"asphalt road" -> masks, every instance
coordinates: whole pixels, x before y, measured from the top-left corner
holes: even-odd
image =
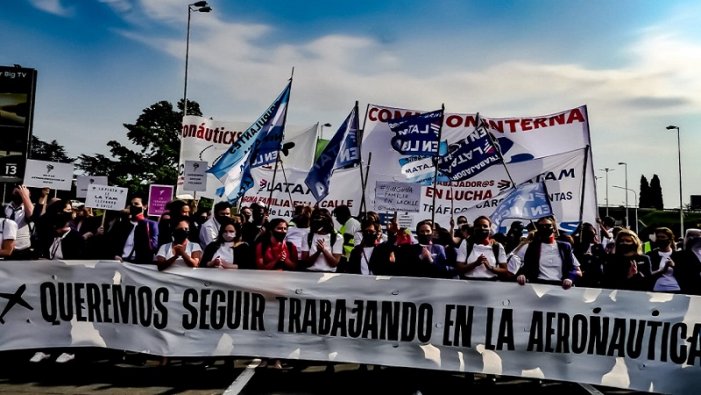
[[[580,385],[576,383],[542,381],[499,376],[491,376],[377,366],[363,366],[355,364],[339,364],[329,365],[317,362],[292,361],[281,369],[274,368],[272,363],[252,358],[240,358],[227,360],[171,359],[163,366],[160,358],[142,358],[140,355],[99,350],[76,353],[75,359],[65,363],[56,363],[55,358],[60,352],[53,353],[53,357],[38,363],[28,362],[34,352],[0,352],[0,394],[127,394],[131,395],[172,394],[202,395],[206,394],[249,395],[375,394],[380,392],[384,395],[420,394],[503,394],[522,393],[583,395],[588,394],[638,394],[634,392],[617,389]]]

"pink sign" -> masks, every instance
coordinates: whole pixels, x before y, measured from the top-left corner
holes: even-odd
[[[174,186],[166,185],[161,185],[151,184],[149,190],[148,213],[149,216],[161,216],[165,212],[165,208],[166,204],[170,202],[173,198]]]

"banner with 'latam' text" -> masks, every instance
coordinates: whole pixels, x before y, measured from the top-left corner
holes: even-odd
[[[122,264],[114,261],[40,261],[32,263],[5,260],[0,267],[0,290],[3,307],[0,317],[0,350],[39,349],[58,347],[100,347],[166,356],[246,356],[357,363],[463,372],[473,372],[566,381],[664,393],[696,393],[701,370],[701,296],[580,288],[565,290],[558,286],[402,277],[381,277],[345,274],[241,270],[197,269],[175,267],[160,273],[153,265]]]
[[[566,190],[565,195],[555,196],[552,203],[560,228],[571,231],[579,223],[581,210],[583,220],[594,223],[597,216],[597,208],[593,166],[591,160],[588,120],[586,105],[549,115],[526,117],[493,118],[480,114],[489,130],[496,138],[505,160],[509,173],[525,175],[527,179],[545,179],[548,191]],[[431,183],[434,173],[432,160],[402,155],[392,147],[391,140],[394,134],[388,125],[390,121],[421,112],[417,111],[370,104],[367,108],[362,145],[362,155],[365,164],[371,156],[368,185],[374,185],[378,181],[411,182],[422,182],[422,210],[418,213],[412,214],[414,222],[431,217],[432,211]],[[447,228],[451,214],[464,214],[472,221],[478,215],[491,215],[498,202],[493,202],[496,197],[514,186],[502,164],[495,164],[476,176],[463,181],[441,182],[442,195],[463,196],[463,199],[449,199],[453,203],[443,204],[435,209],[435,220]],[[445,113],[441,133],[441,139],[451,145],[475,131],[477,114],[457,113]],[[536,160],[559,155],[575,151],[581,156],[574,168],[575,174],[569,169],[544,169]],[[373,209],[372,188],[365,192],[369,209]],[[568,184],[574,181],[580,185],[576,188]],[[567,186],[555,186],[565,181]],[[473,207],[483,209],[474,212]]]

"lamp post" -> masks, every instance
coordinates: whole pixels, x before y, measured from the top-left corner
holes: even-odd
[[[624,187],[613,185],[612,186],[612,187],[622,189],[626,191],[626,202],[627,198],[628,192],[633,192],[635,201],[638,202],[637,194],[634,190],[626,188],[628,187]],[[638,204],[637,202],[634,208],[635,222],[635,229],[636,235],[638,232]],[[626,204],[626,211],[627,209],[627,203]]]
[[[680,230],[680,236],[684,238],[684,225],[683,212],[683,208],[682,177],[681,155],[680,134],[680,128],[674,125],[670,125],[665,128],[668,130],[676,130],[677,134],[678,146],[678,160],[679,182],[679,198]]]
[[[605,215],[609,217],[609,197],[608,172],[616,170],[606,167],[608,168],[600,169],[601,170],[606,172],[605,180],[606,190],[605,189],[606,196],[605,194],[606,208]]]
[[[189,50],[190,28],[191,14],[193,11],[206,13],[210,12],[212,8],[208,6],[207,1],[198,1],[188,5],[187,35],[186,42],[185,69],[184,85],[183,106],[183,116],[187,116],[187,93],[188,71]]]
[[[629,217],[628,206],[629,208],[628,199],[628,194],[626,191],[625,198],[625,227],[629,229]],[[628,174],[627,163],[625,162],[618,162],[618,165],[624,165],[625,169],[625,188],[624,188],[627,192],[628,188]],[[636,221],[637,223],[637,218]]]

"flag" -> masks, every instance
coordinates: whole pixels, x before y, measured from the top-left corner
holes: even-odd
[[[252,185],[252,179],[249,168],[261,166],[275,161],[284,135],[284,129],[291,86],[291,80],[283,91],[270,106],[232,145],[225,153],[216,160],[207,172],[213,174],[224,185],[217,190],[217,195],[225,198],[230,202],[236,202]]]
[[[330,180],[331,176],[336,169],[350,168],[360,163],[359,133],[358,106],[357,102],[351,112],[321,153],[310,170],[305,180],[305,184],[309,187],[317,202],[324,199],[329,194]]]
[[[440,134],[443,118],[443,109],[436,111],[409,116],[388,122],[389,129],[396,134],[391,139],[391,145],[395,150],[404,155],[421,156],[437,156],[439,153],[439,144]]]
[[[511,191],[501,202],[490,217],[493,225],[498,228],[503,220],[508,219],[520,219],[533,220],[553,215],[553,212],[544,181],[533,183],[528,182],[521,184]]]
[[[315,156],[315,150],[319,132],[319,122],[302,130],[292,130],[288,124],[285,128],[285,138],[282,145],[280,160],[285,169],[297,169],[305,171],[309,170],[313,164]]]
[[[458,141],[450,146],[447,155],[438,157],[438,170],[453,181],[460,181],[468,179],[475,176],[493,165],[503,161],[502,157],[494,142],[496,141],[489,131],[486,125],[478,114],[475,130],[466,137]]]

